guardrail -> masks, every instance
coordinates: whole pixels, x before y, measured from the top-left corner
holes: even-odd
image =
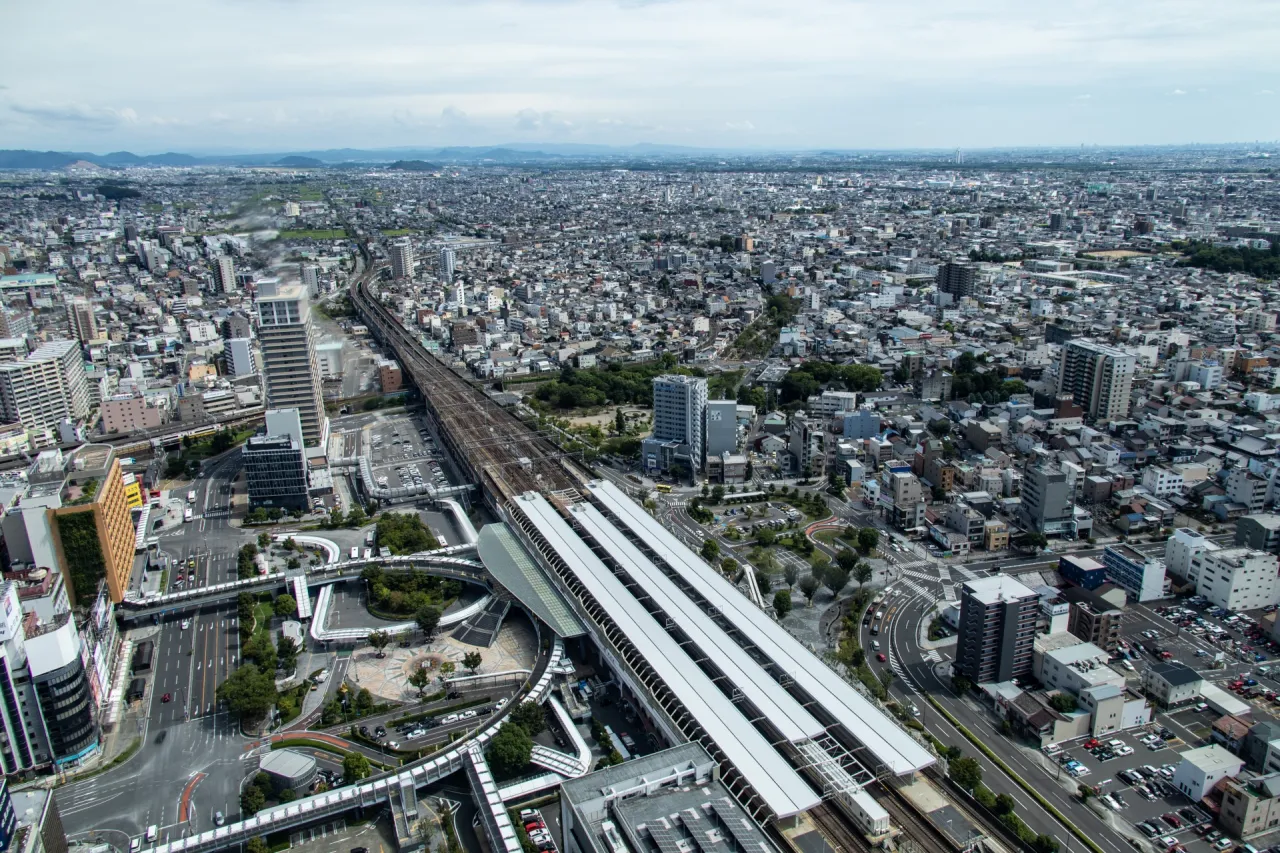
[[[354,808],[375,806],[397,791],[405,783],[417,788],[431,784],[463,768],[466,762],[465,752],[474,748],[483,749],[505,717],[500,713],[490,718],[490,724],[472,738],[461,741],[448,750],[440,752],[391,773],[380,775],[360,784],[348,786],[262,811],[244,820],[155,846],[154,853],[197,853],[229,849],[253,838],[348,811]],[[548,693],[554,673],[551,668],[564,656],[564,643],[557,637],[553,642],[547,665],[527,696],[536,702]]]

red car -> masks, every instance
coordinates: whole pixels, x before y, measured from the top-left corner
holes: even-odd
[[[887,661],[886,655],[883,653],[878,653],[876,657],[878,661],[883,663]]]
[[[162,703],[167,703],[171,701],[172,697],[171,693],[164,693],[161,698]]]
[[[1095,738],[1091,738],[1082,743],[1082,748],[1089,750],[1093,749],[1100,745],[1100,741]]]

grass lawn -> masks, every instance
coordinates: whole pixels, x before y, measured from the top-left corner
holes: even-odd
[[[417,233],[418,229],[406,228],[400,229],[383,229],[381,233],[387,237],[395,237],[408,236]]]
[[[279,232],[279,239],[314,239],[318,240],[345,239],[348,233],[343,229],[313,229],[311,230],[283,230]]]
[[[270,624],[271,619],[274,615],[274,608],[272,602],[259,602],[255,605],[254,612],[255,619],[254,628],[254,633],[261,631],[267,631]]]
[[[845,538],[841,530],[819,530],[813,534],[813,538],[823,543],[834,547],[838,545],[842,545],[852,548],[856,548],[856,542]]]

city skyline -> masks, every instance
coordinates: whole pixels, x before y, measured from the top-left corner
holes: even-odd
[[[525,143],[662,144],[746,150],[965,148],[1244,142],[1280,138],[1280,119],[1266,106],[1280,89],[1276,26],[1258,2],[1137,4],[1115,9],[1074,2],[1044,10],[999,1],[961,7],[920,2],[891,9],[836,0],[801,0],[781,15],[772,4],[682,0],[610,3],[498,2],[458,6],[382,1],[356,10],[335,4],[308,5],[305,17],[292,2],[249,6],[205,0],[161,15],[75,2],[55,13],[30,5],[14,9],[12,60],[0,78],[0,110],[8,148],[219,152],[341,147],[496,145],[515,139]],[[1230,125],[1203,122],[1210,115],[1230,116]]]

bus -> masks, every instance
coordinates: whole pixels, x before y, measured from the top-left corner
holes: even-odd
[[[187,507],[184,511],[184,523],[189,523],[193,521],[193,512],[191,508]]]
[[[670,494],[672,491],[672,486],[665,484],[656,484],[655,489],[659,492],[665,494]]]

